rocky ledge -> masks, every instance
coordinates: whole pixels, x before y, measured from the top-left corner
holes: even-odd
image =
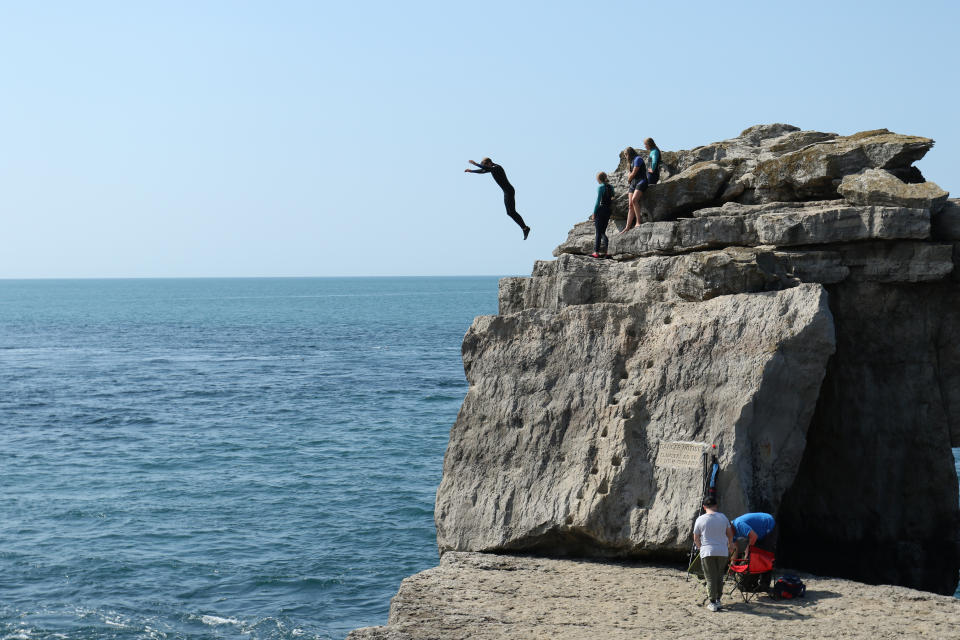
[[[762,596],[746,605],[738,595],[725,597],[723,611],[713,614],[701,606],[705,599],[701,585],[682,571],[668,566],[450,552],[444,555],[439,566],[406,579],[392,602],[388,626],[355,630],[347,640],[528,640],[537,638],[560,640],[653,638],[667,640],[706,636],[720,640],[751,638],[844,638],[869,640],[911,638],[955,638],[960,617],[960,600],[901,587],[867,585],[845,580],[802,575],[808,588],[805,598],[778,601]]]
[[[577,223],[549,261],[536,262],[531,277],[501,280],[499,315],[476,318],[463,341],[463,361],[470,388],[451,432],[435,509],[438,545],[445,558],[437,574],[469,570],[453,552],[532,553],[663,563],[685,558],[703,490],[707,460],[717,456],[720,508],[732,517],[751,510],[774,513],[780,526],[778,563],[813,573],[953,594],[960,569],[960,511],[952,448],[960,445],[960,206],[912,165],[933,146],[933,140],[878,130],[845,136],[764,124],[746,130],[736,138],[687,151],[664,152],[663,180],[643,194],[645,217],[651,221],[610,240],[611,260],[593,259],[593,223]],[[619,232],[625,212],[625,154],[610,178],[618,190],[611,233]],[[528,560],[543,571],[523,570],[534,592],[562,566]],[[557,599],[570,611],[603,610],[600,600]],[[417,577],[401,590],[400,602],[409,605]],[[491,629],[511,618],[490,614]],[[583,565],[602,572],[619,565]],[[466,597],[446,589],[452,603]],[[832,597],[814,608],[838,605]]]

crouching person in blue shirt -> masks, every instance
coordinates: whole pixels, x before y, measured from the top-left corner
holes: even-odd
[[[735,532],[738,558],[746,552],[748,547],[756,546],[767,551],[774,552],[776,543],[775,520],[772,515],[761,512],[755,512],[742,515],[733,520],[732,525]],[[760,576],[756,587],[762,590],[769,590],[772,572],[767,572]]]

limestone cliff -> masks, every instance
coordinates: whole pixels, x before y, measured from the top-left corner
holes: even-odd
[[[463,342],[464,365],[470,388],[451,434],[435,511],[440,551],[512,551],[669,559],[684,555],[703,489],[705,456],[718,453],[721,509],[732,516],[752,509],[773,512],[781,524],[780,561],[828,574],[953,593],[960,568],[958,490],[950,446],[960,446],[960,280],[954,267],[960,253],[960,205],[912,166],[933,146],[933,140],[878,130],[848,136],[800,130],[785,124],[747,128],[738,138],[664,155],[663,180],[644,193],[644,210],[652,221],[610,240],[611,261],[591,259],[593,223],[577,223],[549,262],[537,262],[530,278],[505,278],[500,285],[500,315],[477,318]],[[624,155],[610,179],[618,188],[617,211],[624,214],[626,164]]]

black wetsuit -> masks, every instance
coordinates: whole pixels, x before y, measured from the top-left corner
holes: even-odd
[[[500,165],[494,164],[490,167],[482,166],[476,170],[468,170],[473,173],[491,173],[496,183],[500,186],[504,193],[504,202],[507,214],[523,229],[528,228],[520,215],[516,210],[515,199],[515,190],[508,180],[504,170]]]
[[[602,250],[605,254],[609,242],[606,232],[612,211],[612,202],[614,195],[613,187],[606,183],[602,183],[598,189],[598,195],[593,215],[596,233],[595,234],[594,253],[599,254]]]

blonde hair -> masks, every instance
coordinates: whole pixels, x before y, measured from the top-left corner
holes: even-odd
[[[596,177],[598,182],[606,184],[608,181],[608,175],[604,172],[602,171],[598,173]]]

